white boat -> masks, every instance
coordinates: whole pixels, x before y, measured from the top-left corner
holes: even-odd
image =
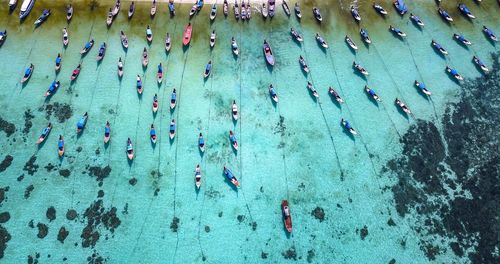
[[[120,0],[117,0],[112,10],[113,17],[114,16],[116,16],[119,12],[121,4]]]
[[[171,39],[169,33],[167,33],[165,41],[165,48],[167,52],[169,52],[171,48]]]
[[[238,108],[236,103],[234,99],[233,101],[232,106],[232,115],[234,121],[235,119],[235,122],[238,118]]]
[[[215,30],[213,30],[210,37],[210,47],[213,48],[215,46],[216,36]]]
[[[199,190],[201,186],[201,170],[200,165],[197,165],[197,166],[195,170],[195,184],[197,189]]]
[[[24,1],[21,7],[20,12],[19,18],[22,20],[23,19],[30,13],[35,3],[35,0],[24,0]]]
[[[212,21],[216,18],[217,12],[217,5],[215,4],[213,4],[211,10],[210,16],[210,20]]]
[[[63,45],[66,46],[67,46],[69,42],[69,38],[67,28],[63,28],[62,32],[63,36],[62,41],[63,41]]]
[[[17,0],[10,0],[9,3],[9,10],[12,12],[15,8],[17,5]]]
[[[157,9],[157,5],[156,0],[153,0],[152,6],[150,12],[150,14],[152,17],[155,16]]]

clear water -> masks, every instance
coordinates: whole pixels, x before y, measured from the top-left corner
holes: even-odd
[[[256,11],[249,23],[236,22],[231,14],[225,20],[220,7],[215,23],[209,23],[209,5],[193,20],[193,38],[188,49],[182,50],[181,41],[190,5],[177,6],[177,17],[169,18],[165,2],[154,19],[149,18],[149,3],[139,3],[132,21],[126,19],[127,1],[110,29],[105,26],[106,13],[112,2],[100,1],[92,12],[88,1],[74,2],[76,13],[68,26],[64,17],[66,4],[39,0],[25,23],[19,24],[17,13],[0,16],[0,29],[6,28],[10,34],[1,49],[0,117],[16,126],[16,132],[9,137],[0,131],[1,159],[8,154],[13,157],[12,165],[0,174],[0,187],[9,186],[0,210],[10,213],[11,219],[2,225],[11,236],[3,255],[4,263],[17,263],[40,252],[39,261],[80,263],[105,259],[113,263],[136,262],[143,263],[166,262],[189,263],[206,261],[210,263],[281,262],[295,258],[298,262],[331,263],[385,263],[393,258],[399,263],[428,262],[414,227],[423,226],[409,215],[402,219],[396,212],[390,187],[395,183],[395,178],[382,172],[387,161],[401,152],[400,137],[416,119],[403,116],[392,103],[396,96],[408,104],[418,119],[433,120],[443,115],[446,103],[455,101],[459,85],[444,72],[445,64],[454,67],[468,79],[481,75],[470,60],[476,53],[487,65],[491,65],[490,53],[499,49],[486,39],[481,30],[483,23],[500,33],[497,3],[467,4],[478,18],[471,22],[460,16],[453,3],[445,4],[456,22],[450,27],[437,15],[435,3],[408,2],[410,11],[420,16],[427,26],[421,31],[405,17],[397,16],[389,1],[382,1],[391,14],[385,19],[380,18],[368,3],[360,7],[362,26],[369,30],[374,45],[364,46],[358,34],[359,28],[348,11],[349,2],[302,2],[303,18],[300,24],[294,16],[287,18],[279,5],[275,19],[264,21]],[[115,206],[120,223],[113,232],[102,223],[91,226],[101,235],[94,247],[83,247],[81,235],[88,222],[85,211],[97,198],[98,190],[104,191],[103,204],[106,213]],[[74,115],[60,123],[53,113],[47,120],[46,107],[57,102],[70,105]],[[289,237],[283,228],[280,205],[282,199],[289,199],[294,223],[293,232]],[[277,62],[272,70],[266,66],[262,50],[263,38],[271,43]],[[223,165],[232,169],[241,184],[241,189],[234,190],[222,176]],[[108,167],[112,170],[102,183],[89,176],[88,167]],[[34,143],[49,120],[54,127],[45,144],[39,148]],[[431,100],[427,100],[413,86],[414,79],[423,80],[433,93]],[[46,23],[34,30],[33,22],[46,6],[54,11]],[[461,32],[474,43],[468,50],[451,39],[453,32]],[[53,79],[61,80],[61,88],[47,102],[43,95]],[[429,46],[432,37],[448,49],[450,55],[443,59]],[[375,89],[383,101],[376,106],[363,92],[365,83]],[[351,138],[339,124],[341,118],[347,118],[361,135]],[[88,124],[80,138],[75,133],[76,123],[84,112],[89,112]],[[24,87],[18,83],[28,63],[35,64],[34,74]],[[194,168],[198,163],[202,166],[203,182],[199,193],[194,188]],[[405,42],[395,38],[387,29],[391,23],[409,34]],[[346,103],[338,107],[327,94],[330,85],[343,96]],[[133,140],[136,156],[129,164],[124,152],[127,137]],[[57,140],[59,133],[65,136],[66,155],[62,160],[57,157]],[[355,59],[371,73],[366,79],[354,73],[351,65]],[[90,36],[97,40],[89,54],[81,59],[79,51]],[[325,22],[320,25],[313,21],[311,10],[313,3],[321,8]],[[168,126],[171,118],[176,118],[178,131],[174,141],[168,141]],[[111,122],[112,138],[108,146],[103,145],[103,129],[107,120]],[[228,130],[234,130],[241,146],[237,153],[230,148]],[[323,52],[314,39],[315,32],[321,32],[331,47]],[[207,145],[206,154],[200,155],[197,146],[197,134],[203,132]],[[289,27],[295,27],[306,39],[299,45],[290,38]],[[102,64],[94,59],[103,40],[109,45]],[[156,82],[156,66],[161,62],[165,67],[165,80],[160,86]],[[230,52],[230,38],[235,36],[242,54],[236,59]],[[143,47],[149,47],[150,65],[144,71],[140,60]],[[232,99],[238,102],[241,117],[234,123],[230,115]],[[436,257],[439,262],[461,261],[449,250]],[[275,107],[272,103],[267,88],[272,82],[281,100]],[[39,169],[31,175],[23,168],[34,154]],[[298,62],[299,54],[308,61],[311,71],[307,76],[301,72]],[[136,74],[142,75],[145,91],[139,97],[134,86]],[[125,74],[121,81],[116,75],[116,64],[119,57],[124,58]],[[168,102],[173,88],[177,88],[178,104],[174,111],[170,111]],[[71,44],[64,50],[61,41],[62,27],[68,27]],[[155,124],[159,138],[155,147],[149,141],[149,125]],[[29,109],[34,116],[31,129],[24,134],[25,112]],[[213,74],[205,81],[201,75],[208,60],[213,60]],[[309,79],[321,95],[316,102],[305,88]],[[348,33],[359,46],[358,52],[352,52],[343,40]],[[37,223],[46,224],[49,230],[45,239],[37,238]],[[129,36],[129,51],[122,49],[119,36],[120,29]],[[70,83],[69,76],[80,61],[83,68],[76,82]],[[173,44],[170,54],[164,51],[165,32],[170,32]],[[63,54],[62,69],[57,75],[53,67],[57,53]],[[145,41],[145,28],[152,25],[154,40],[150,47]],[[211,29],[217,31],[217,45],[210,51],[208,42]],[[151,111],[154,93],[159,95],[160,109],[155,116]],[[62,244],[56,239],[61,226],[70,232]],[[51,205],[57,210],[56,219],[50,222],[45,213]],[[324,210],[324,220],[316,219],[312,213],[317,206]],[[71,221],[65,217],[69,209],[77,210],[78,217]],[[180,219],[175,233],[171,225],[174,218]],[[61,177],[60,170],[71,170],[70,177]],[[31,184],[34,188],[26,199],[25,190]],[[1,4],[0,13],[7,14],[7,4]],[[361,231],[365,226],[369,233],[362,240]],[[386,224],[391,217],[397,226]],[[44,168],[50,163],[56,167],[51,170]],[[133,178],[137,179],[135,186],[128,182]],[[28,227],[32,219],[35,227]]]

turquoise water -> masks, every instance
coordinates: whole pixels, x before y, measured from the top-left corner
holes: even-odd
[[[68,26],[64,17],[65,3],[38,1],[25,23],[19,24],[18,11],[0,17],[0,29],[6,28],[9,35],[1,49],[0,118],[15,125],[16,131],[11,135],[1,132],[1,159],[8,155],[13,158],[10,166],[0,173],[0,188],[6,188],[0,211],[10,213],[10,220],[1,224],[10,235],[2,259],[7,263],[25,262],[29,255],[41,262],[107,262],[249,263],[293,261],[319,263],[384,263],[394,259],[399,263],[430,262],[423,240],[432,240],[446,249],[435,256],[437,262],[467,262],[467,257],[457,257],[449,247],[447,238],[433,237],[417,230],[425,224],[410,213],[403,217],[397,213],[392,188],[398,176],[384,172],[385,163],[402,152],[401,137],[417,119],[436,121],[444,115],[447,103],[457,101],[460,86],[444,72],[445,65],[453,66],[467,79],[482,75],[470,60],[475,54],[491,67],[491,54],[499,48],[486,39],[481,30],[483,23],[499,34],[498,5],[492,1],[478,6],[467,0],[468,6],[478,18],[471,23],[459,14],[454,2],[445,4],[456,22],[449,27],[437,14],[435,3],[408,2],[410,11],[420,16],[427,26],[421,31],[405,17],[398,17],[388,1],[382,1],[391,14],[385,19],[378,16],[369,3],[360,7],[362,26],[369,30],[374,45],[364,46],[359,36],[359,27],[348,12],[349,2],[302,2],[303,18],[300,24],[293,15],[288,19],[279,5],[275,19],[264,21],[255,11],[250,22],[236,22],[231,14],[225,20],[220,7],[215,23],[209,23],[209,5],[193,20],[193,38],[188,49],[182,50],[181,39],[191,5],[177,5],[177,17],[169,18],[165,2],[154,19],[149,18],[149,3],[139,3],[131,21],[126,18],[127,2],[109,30],[104,23],[110,1],[101,1],[92,11],[88,2],[74,2],[76,13]],[[289,237],[283,227],[280,206],[282,198],[289,200],[294,226]],[[263,38],[268,40],[278,61],[272,70],[266,66],[262,50]],[[232,189],[221,172],[224,165],[232,169],[241,184],[240,190]],[[407,103],[416,117],[405,118],[392,103],[397,96]],[[34,143],[49,120],[55,128],[40,149]],[[41,27],[34,29],[33,22],[45,7],[50,7],[54,13]],[[414,79],[423,80],[433,93],[429,101],[412,86]],[[347,118],[361,135],[350,138],[339,124],[341,118]],[[82,135],[77,137],[74,126],[84,112],[90,113],[88,123]],[[48,101],[42,96],[54,78],[62,82],[60,89]],[[451,39],[454,32],[462,32],[473,44],[468,50]],[[383,101],[376,106],[363,92],[365,84],[375,89]],[[448,49],[450,55],[443,59],[429,46],[432,38]],[[36,66],[33,75],[25,87],[19,83],[25,67],[31,63]],[[346,103],[338,107],[327,94],[330,85],[343,96]],[[124,152],[127,137],[133,140],[136,158],[129,163]],[[387,30],[390,23],[409,34],[405,41],[398,40]],[[351,65],[355,59],[371,73],[366,79],[355,74]],[[194,185],[194,168],[201,164],[203,177],[201,190],[197,192]],[[63,159],[57,157],[57,141],[59,133],[65,136],[66,153]],[[324,24],[315,24],[310,9],[318,4],[324,16]],[[87,56],[80,58],[79,51],[91,36],[97,41]],[[112,138],[108,147],[102,143],[105,121],[111,122]],[[228,130],[234,130],[241,146],[237,153],[230,148]],[[173,117],[177,122],[177,135],[171,143],[168,139],[168,125]],[[109,45],[102,64],[94,59],[103,40]],[[156,82],[156,66],[161,62],[165,67],[165,80],[160,86]],[[197,134],[204,133],[208,148],[202,156],[197,147]],[[329,50],[323,51],[313,38],[318,31],[330,44]],[[289,27],[296,28],[306,40],[300,45],[291,40]],[[266,89],[272,82],[281,100],[274,106]],[[148,137],[151,122],[157,127],[158,143],[153,147]],[[178,104],[174,111],[170,111],[168,102],[173,88],[177,88]],[[235,37],[241,49],[237,59],[230,52],[230,38]],[[309,76],[301,73],[298,56],[304,56],[311,70]],[[238,103],[240,118],[234,123],[230,115],[232,99]],[[145,89],[141,97],[136,93],[135,80],[137,74],[142,76]],[[117,77],[116,66],[119,56],[124,59],[125,74],[121,80]],[[121,48],[119,34],[121,29],[128,35],[130,45],[127,51]],[[70,45],[64,50],[61,41],[62,27],[69,29]],[[360,47],[353,53],[343,40],[348,33]],[[312,82],[320,95],[317,101],[306,90],[307,79]],[[169,54],[164,51],[164,38],[167,31],[171,34],[173,46]],[[205,81],[201,75],[208,60],[213,62],[212,75]],[[68,77],[81,60],[82,72],[73,84]],[[149,50],[149,67],[142,69],[141,56],[144,46]],[[57,52],[62,54],[62,70],[56,75],[53,67]],[[145,29],[150,24],[155,38],[150,46],[145,41]],[[211,29],[217,32],[217,45],[210,51],[208,42]],[[154,93],[159,95],[160,109],[155,116],[151,109]],[[48,234],[42,239],[37,227],[38,222],[48,227]],[[61,226],[70,232],[62,243],[57,239]],[[57,217],[51,221],[45,214],[52,205]],[[67,210],[76,210],[78,216],[72,221],[66,217]],[[100,233],[97,241],[81,238],[90,233]],[[7,14],[7,4],[1,4],[0,13]],[[103,211],[95,208],[96,201],[102,201]],[[104,178],[97,181],[96,172]]]

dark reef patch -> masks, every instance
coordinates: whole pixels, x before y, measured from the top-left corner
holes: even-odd
[[[238,222],[240,223],[244,221],[245,219],[245,215],[238,215],[237,218]]]
[[[23,171],[25,171],[30,175],[34,175],[37,171],[39,166],[36,164],[35,163],[37,158],[34,154],[25,164],[23,168]]]
[[[49,220],[51,222],[56,219],[56,211],[54,207],[52,206],[48,208],[46,212],[46,216]]]
[[[83,229],[81,234],[82,242],[82,247],[94,247],[99,239],[100,237],[100,233],[104,229],[114,233],[114,230],[122,223],[116,214],[116,207],[111,207],[111,209],[107,210],[104,208],[102,200],[98,199],[91,204],[85,211],[83,215],[86,220],[86,225]],[[69,210],[67,216],[68,218]]]
[[[71,171],[68,169],[63,169],[59,170],[59,175],[66,178],[70,176],[71,175]]]
[[[320,207],[316,207],[311,213],[312,216],[317,219],[321,222],[323,222],[325,217],[324,209]]]
[[[57,240],[61,242],[62,243],[64,243],[64,241],[69,234],[69,231],[66,230],[64,226],[62,226],[59,231],[58,233]]]
[[[32,113],[30,109],[29,109],[24,112],[24,122],[25,120],[23,131],[22,131],[24,135],[28,134],[32,126],[33,125],[31,120],[35,117]]]
[[[31,193],[34,189],[34,186],[32,185],[28,185],[30,186],[26,187],[24,194],[24,198],[27,199],[30,197]]]
[[[97,166],[87,167],[89,177],[90,176],[94,176],[98,179],[95,180],[102,182],[104,178],[108,177],[111,171],[111,167],[108,165],[102,168]]]
[[[135,186],[137,182],[137,179],[136,178],[132,178],[129,180],[129,184],[133,186]]]
[[[10,219],[10,213],[8,212],[4,212],[0,213],[0,223],[5,223],[9,221]]]
[[[5,193],[9,191],[9,186],[4,187],[0,188],[0,205],[2,204],[5,199],[6,201],[6,198]]]
[[[45,111],[46,115],[46,119],[49,120],[53,113],[55,117],[56,117],[58,122],[61,123],[65,122],[67,120],[72,117],[73,113],[73,111],[70,105],[68,104],[56,102],[52,104],[47,104],[44,108],[38,109],[42,111],[46,110]]]
[[[171,231],[173,232],[177,232],[179,225],[180,219],[176,217],[173,217],[170,227]]]
[[[210,232],[210,228],[207,224],[205,227],[206,228],[204,228],[206,233],[209,233]]]
[[[360,237],[363,241],[365,239],[369,232],[368,231],[368,227],[365,225],[360,231]]]
[[[45,238],[47,236],[48,232],[48,226],[42,223],[38,223],[37,225],[38,231],[37,237],[41,239]]]
[[[313,261],[314,256],[315,258],[315,253],[314,249],[312,249],[308,251],[307,254],[307,261],[308,263],[312,263]]]
[[[297,259],[297,254],[296,250],[294,246],[292,246],[292,247],[288,249],[284,252],[282,252],[282,256],[286,259],[292,259],[296,261]]]
[[[16,128],[14,124],[9,122],[5,120],[0,116],[0,131],[6,132],[5,133],[7,137],[9,137],[14,133],[15,133]]]
[[[467,80],[462,86],[458,102],[447,105],[444,116],[437,122],[419,121],[411,127],[401,140],[403,147],[402,155],[388,162],[386,168],[398,177],[398,182],[392,188],[398,214],[403,217],[408,214],[415,212],[416,222],[418,226],[414,227],[420,235],[420,246],[430,260],[450,248],[457,257],[467,257],[470,263],[500,263],[498,248],[500,240],[500,104],[498,95],[500,91],[499,52],[493,56],[493,68],[490,73],[474,80]],[[449,245],[440,244],[436,236],[446,238],[451,241]],[[436,124],[442,124],[443,132],[438,131]],[[464,190],[457,193],[457,189]]]
[[[3,172],[4,171],[12,164],[13,158],[11,155],[6,155],[3,161],[1,162],[0,167],[0,172]]]
[[[75,219],[78,215],[76,211],[77,210],[71,209],[69,209],[66,214],[66,218],[71,221]]]
[[[4,227],[0,225],[0,259],[4,257],[4,252],[7,246],[8,241],[10,241],[11,237],[11,236],[8,231]]]

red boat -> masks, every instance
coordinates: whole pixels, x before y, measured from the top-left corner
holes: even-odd
[[[289,234],[290,233],[292,232],[292,221],[289,207],[288,206],[288,202],[287,200],[283,200],[281,206],[283,215],[283,219],[284,225]]]
[[[183,45],[185,46],[189,45],[191,39],[192,31],[192,26],[190,22],[186,27],[184,32]]]

